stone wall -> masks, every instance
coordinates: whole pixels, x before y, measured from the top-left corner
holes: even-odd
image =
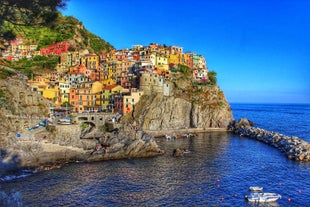
[[[268,131],[260,128],[253,127],[253,123],[252,123],[245,119],[240,119],[232,128],[235,133],[241,136],[252,138],[265,143],[282,151],[289,159],[299,161],[310,161],[310,143],[303,140],[295,136],[287,136],[279,133],[273,132]]]

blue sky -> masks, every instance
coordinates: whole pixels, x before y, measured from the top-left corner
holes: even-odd
[[[67,9],[62,11],[63,15],[74,16],[82,22],[87,29],[112,44],[117,49],[130,48],[135,44],[149,45],[151,43],[182,46],[184,51],[192,51],[202,55],[206,58],[209,70],[217,71],[218,84],[225,94],[229,102],[234,103],[244,102],[249,103],[310,103],[310,0],[260,0],[256,1],[238,0],[200,0],[196,1],[180,0],[94,0],[90,1],[84,0],[72,0],[68,2]]]

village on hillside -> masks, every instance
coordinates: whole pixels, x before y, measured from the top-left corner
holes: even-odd
[[[196,81],[208,82],[208,71],[204,57],[193,52],[183,52],[183,47],[161,45],[152,43],[148,46],[138,45],[134,45],[131,49],[113,50],[109,52],[103,52],[99,55],[84,50],[76,51],[75,45],[68,42],[55,43],[45,48],[38,50],[36,45],[24,45],[22,39],[16,39],[8,44],[5,50],[1,51],[3,58],[11,61],[15,61],[24,58],[30,59],[37,55],[44,56],[58,56],[59,59],[56,70],[47,74],[40,76],[36,76],[28,80],[29,85],[29,89],[40,94],[45,98],[51,100],[60,107],[65,105],[71,108],[73,112],[81,113],[86,112],[110,112],[126,114],[133,110],[135,104],[139,103],[140,97],[144,94],[149,95],[154,91],[163,93],[166,97],[170,95],[172,74],[177,73],[185,69],[189,70],[191,78]]]

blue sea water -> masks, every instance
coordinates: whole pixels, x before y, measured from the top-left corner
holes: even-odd
[[[299,162],[288,160],[280,151],[265,144],[245,137],[239,137],[230,133],[211,132],[200,134],[196,138],[186,139],[178,139],[174,141],[167,141],[163,139],[157,139],[158,144],[167,152],[165,155],[152,158],[132,159],[91,163],[80,163],[68,164],[59,169],[36,173],[30,176],[0,182],[0,191],[9,192],[13,189],[21,193],[23,204],[27,206],[174,206],[288,206],[304,207],[310,206],[310,163]],[[289,135],[296,136],[309,141],[310,135],[310,105],[262,104],[231,104],[235,119],[246,117],[254,122],[259,127]],[[282,198],[275,203],[265,204],[252,204],[245,201],[243,196],[249,193],[248,186],[262,186],[266,192],[273,192],[281,194]],[[178,147],[187,148],[191,152],[183,157],[177,158],[171,156],[172,150]]]
[[[310,104],[231,104],[233,112],[234,117],[237,121],[240,118],[245,117],[254,122],[256,127],[264,128],[264,129],[281,133],[287,135],[292,136],[296,136],[310,142]]]

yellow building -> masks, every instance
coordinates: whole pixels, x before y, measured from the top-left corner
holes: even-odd
[[[169,65],[168,60],[169,60],[166,55],[161,53],[157,53],[156,58],[156,67],[162,70],[168,70],[169,68],[168,63]]]
[[[98,81],[94,81],[92,85],[91,92],[94,96],[94,105],[99,107],[100,108],[102,107],[102,103],[101,98],[103,88],[103,84]]]
[[[63,81],[61,82],[59,82],[59,92],[60,90],[59,102],[62,104],[66,102],[67,102],[71,101],[69,100],[70,92],[70,84]]]
[[[97,93],[102,91],[103,89],[103,84],[98,81],[96,81],[92,83],[91,93]]]
[[[171,63],[176,65],[180,64],[179,58],[179,54],[170,54],[168,60],[170,65]]]
[[[108,85],[103,87],[101,99],[102,101],[102,108],[105,109],[110,109],[114,108],[113,103],[112,96],[115,95],[120,94],[120,93],[123,89],[123,87],[119,85]]]
[[[106,85],[116,85],[116,69],[117,65],[116,62],[108,62],[103,65],[103,84]]]
[[[80,64],[86,65],[85,66],[89,69],[97,69],[99,65],[99,56],[98,56],[95,54],[89,54],[87,55],[83,55],[85,56],[81,57],[81,61]]]
[[[29,86],[30,84],[31,91],[36,92],[41,95],[43,95],[43,91],[49,87],[48,82],[49,80],[41,76],[37,76],[36,75],[35,80],[28,80]]]
[[[47,99],[52,100],[53,100],[53,102],[59,105],[58,101],[59,91],[58,87],[54,87],[56,88],[48,88],[44,90],[43,89],[43,93],[42,96]]]
[[[143,93],[143,91],[133,90],[132,90],[130,95],[124,96],[123,97],[123,113],[124,115],[134,110],[134,106],[139,102],[141,97],[142,97]]]

